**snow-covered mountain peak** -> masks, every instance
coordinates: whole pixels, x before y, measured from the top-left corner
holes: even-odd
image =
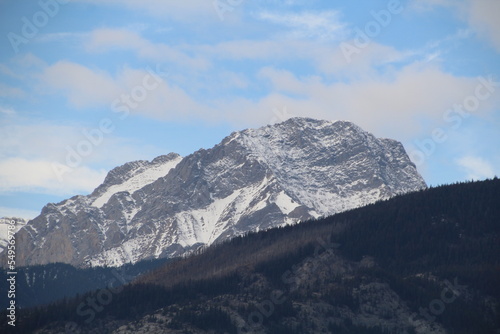
[[[305,118],[292,118],[282,123],[253,130],[246,130],[236,139],[259,161],[270,169],[287,194],[294,200],[314,209],[314,214],[327,215],[370,203],[381,198],[387,198],[395,194],[426,186],[407,156],[402,145],[395,141],[379,140],[353,123],[345,121],[330,122]],[[374,183],[381,186],[374,187]]]
[[[95,198],[92,203],[92,206],[99,208],[106,204],[113,195],[120,192],[127,192],[131,194],[149,184],[164,176],[182,160],[182,157],[174,153],[167,155],[159,156],[150,162],[146,161],[136,161],[128,163],[116,168],[109,172],[103,184],[92,193],[91,197]]]
[[[148,258],[182,255],[201,246],[225,240],[245,233],[293,223],[354,208],[402,193],[422,189],[426,185],[400,143],[393,140],[379,139],[350,122],[344,121],[333,122],[306,118],[292,118],[282,123],[232,133],[211,149],[201,149],[183,158],[176,154],[161,156],[151,161],[136,161],[125,164],[110,171],[104,182],[90,196],[77,196],[58,204],[47,205],[40,215],[18,232],[18,263],[22,265],[64,262],[79,266],[96,265],[115,266]]]
[[[20,218],[16,217],[0,217],[0,252],[1,254],[9,244],[9,230],[11,231],[10,233],[15,233],[21,228],[26,225],[27,219]]]

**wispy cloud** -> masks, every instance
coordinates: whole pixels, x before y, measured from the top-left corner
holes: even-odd
[[[47,66],[46,62],[37,56],[32,53],[26,53],[12,59],[12,62],[16,67],[24,69],[24,70],[28,69],[30,70],[43,68]]]
[[[415,10],[424,12],[433,10],[436,6],[451,6],[457,1],[453,0],[410,0],[409,4],[411,5],[409,7]]]
[[[137,32],[126,29],[107,29],[98,29],[91,32],[86,44],[87,51],[94,52],[106,52],[114,50],[130,50],[136,52],[139,57],[146,59],[164,63],[171,63],[184,68],[197,69],[201,70],[209,68],[210,64],[206,59],[199,57],[193,57],[181,51],[179,47],[173,47],[163,43],[154,43],[144,38]]]
[[[54,171],[53,162],[46,160],[32,160],[21,158],[10,158],[0,162],[0,192],[15,192],[20,191],[38,193],[64,195],[72,195],[80,193],[89,193],[103,181],[106,174],[106,170],[94,170],[84,166],[75,169],[65,174],[63,183],[59,181],[57,175]]]
[[[21,79],[22,77],[18,74],[16,73],[10,68],[8,66],[4,64],[0,64],[0,73],[1,73],[10,77],[17,79]]]
[[[429,63],[416,62],[394,72],[390,76],[383,74],[375,75],[350,82],[336,82],[330,83],[319,76],[299,77],[292,72],[270,67],[261,70],[259,78],[270,85],[271,94],[248,106],[249,110],[261,110],[263,115],[274,107],[285,105],[295,115],[332,119],[348,119],[373,132],[400,139],[410,138],[423,130],[415,119],[423,119],[441,122],[444,113],[456,103],[460,103],[468,96],[473,93],[478,83],[476,79],[464,77],[456,77]],[[486,101],[476,113],[477,117],[483,115],[485,111],[491,111],[495,104]],[[492,101],[498,101],[498,97],[492,97]],[[241,107],[248,105],[240,102]],[[398,123],[398,127],[389,126]],[[257,117],[254,111],[252,117]]]
[[[77,32],[57,32],[53,33],[49,33],[41,34],[37,37],[37,41],[40,42],[66,42],[70,41],[79,42],[89,35],[87,34],[89,33]]]
[[[289,114],[329,119],[348,119],[377,134],[411,142],[417,135],[426,136],[429,124],[443,124],[443,113],[472,94],[477,85],[476,76],[498,75],[493,50],[476,47],[478,36],[500,50],[499,22],[496,17],[500,0],[410,0],[409,5],[421,11],[443,8],[432,13],[407,10],[348,64],[337,42],[355,38],[349,27],[364,27],[374,4],[300,0],[244,1],[221,22],[213,7],[213,1],[186,0],[180,1],[148,0],[75,0],[60,16],[38,34],[35,42],[14,58],[2,58],[0,66],[0,98],[4,98],[0,110],[0,183],[12,190],[15,185],[8,180],[16,180],[21,188],[47,192],[87,192],[102,176],[100,168],[143,157],[137,134],[129,131],[138,119],[149,118],[178,124],[194,120],[205,123],[232,124],[235,129],[266,124],[277,118],[273,110],[286,107]],[[83,163],[88,169],[76,169],[63,186],[52,184],[54,177],[48,169],[52,161],[64,162],[67,145],[74,145],[82,139],[82,128],[97,126],[99,118],[116,116],[112,111],[112,104],[124,94],[129,95],[148,73],[146,67],[158,64],[170,75],[136,107],[130,109],[131,116],[116,133],[133,139],[110,135]],[[478,152],[460,147],[461,152],[448,155],[455,175],[465,171],[477,176],[489,174],[488,164],[499,165],[491,156],[484,155],[490,162],[479,162],[469,157],[456,162],[456,157],[472,155],[464,152]],[[499,95],[495,93],[468,119],[484,119],[485,111],[498,115]],[[84,19],[70,17],[85,6],[97,15]],[[429,26],[414,25],[425,14]],[[43,48],[36,42],[57,42]],[[186,140],[174,144],[187,150]],[[23,180],[23,173],[32,173],[33,177]],[[67,123],[54,123],[54,119],[65,119]],[[158,144],[148,137],[146,145]],[[462,138],[465,130],[463,125],[459,130]],[[450,138],[449,145],[460,146]],[[111,161],[118,154],[121,161]]]
[[[40,211],[29,210],[16,208],[0,206],[0,218],[4,217],[13,218],[13,217],[17,218],[32,219],[39,215]]]
[[[46,68],[40,78],[42,82],[42,87],[48,90],[51,89],[62,91],[66,93],[72,105],[78,108],[93,107],[97,105],[110,104],[113,99],[120,94],[120,90],[113,78],[105,72],[92,70],[82,65],[66,61],[61,61]]]
[[[470,26],[478,32],[480,36],[489,41],[494,47],[499,54],[500,52],[500,22],[499,18],[500,10],[500,1],[496,0],[467,0],[468,5],[465,11]]]
[[[17,113],[11,108],[9,108],[0,106],[0,114],[9,115],[14,115]]]
[[[71,169],[64,167],[72,149],[76,151],[77,145],[88,138],[82,132],[93,130],[83,128],[75,124],[63,124],[46,121],[27,121],[15,115],[4,123],[0,123],[0,193],[11,192],[25,192],[62,195],[71,195],[90,192],[102,182],[106,173],[102,167],[110,168],[127,161],[135,160],[139,157],[160,151],[157,147],[147,147],[142,143],[108,134],[103,138],[100,144],[93,146],[92,152],[88,155],[83,156],[81,165]],[[109,152],[118,152],[110,156]],[[63,174],[63,183],[59,178]]]
[[[194,46],[190,49],[212,59],[228,59],[241,62],[246,61],[295,61],[300,60],[316,69],[319,73],[340,76],[353,77],[364,76],[368,77],[372,75],[376,67],[411,61],[415,57],[416,53],[412,51],[400,51],[392,47],[372,42],[361,54],[348,64],[340,48],[334,43],[318,43],[311,40],[277,39],[275,40],[238,40],[223,42],[213,45]]]
[[[284,26],[288,29],[287,35],[293,38],[304,39],[302,38],[311,39],[309,38],[325,41],[342,39],[347,35],[344,24],[340,21],[340,13],[337,11],[324,11],[320,12],[285,13],[262,12],[257,15],[258,19],[269,22],[273,24]]]
[[[471,29],[475,32],[482,38],[487,41],[500,53],[500,20],[498,20],[498,13],[500,13],[500,1],[494,0],[465,0],[461,1],[447,0],[412,0],[409,6],[418,11],[430,11],[438,7],[446,7],[455,11],[458,17],[467,23]]]
[[[23,90],[17,87],[13,87],[0,82],[0,97],[13,98],[21,98],[25,96],[26,96],[26,92]]]
[[[212,1],[187,0],[177,1],[151,0],[135,1],[137,0],[74,0],[76,1],[88,3],[93,3],[99,5],[109,5],[118,6],[122,8],[125,6],[132,10],[137,11],[135,10],[143,11],[155,17],[170,18],[180,21],[187,22],[199,22],[200,19],[210,19],[214,21],[218,20],[218,18],[214,11]]]
[[[456,161],[459,166],[465,171],[467,179],[478,180],[489,178],[495,177],[495,172],[493,167],[491,163],[482,158],[474,156],[464,156]]]
[[[111,109],[115,106],[123,106],[127,105],[126,97],[138,90],[145,92],[146,96],[140,98],[139,102],[128,103],[129,112],[163,120],[180,119],[197,116],[203,118],[209,118],[208,112],[209,108],[203,104],[197,102],[181,88],[174,85],[159,77],[162,73],[152,74],[157,69],[151,69],[151,72],[146,69],[137,69],[125,68],[116,75],[112,76],[105,72],[88,68],[82,65],[70,62],[62,61],[47,68],[41,77],[42,86],[46,86],[46,92],[50,92],[51,89],[64,94],[68,99],[72,106],[79,108],[97,107],[103,107]],[[155,87],[151,89],[141,88],[145,82]]]

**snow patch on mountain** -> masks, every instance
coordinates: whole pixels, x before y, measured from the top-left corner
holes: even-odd
[[[283,191],[276,196],[274,203],[275,202],[280,209],[283,214],[287,215],[300,205],[297,203],[289,196]]]
[[[10,218],[4,217],[0,219],[0,254],[7,248],[9,239],[9,230],[16,234],[22,227],[23,227],[27,224],[27,220],[22,218]],[[16,223],[12,224],[12,222],[13,221]]]
[[[127,192],[131,194],[145,186],[164,176],[182,160],[180,156],[172,160],[149,168],[148,168],[130,178],[123,183],[110,186],[107,190],[93,201],[91,205],[98,208],[102,208],[103,205],[106,204],[113,195],[119,192]]]
[[[341,121],[333,122],[302,118],[292,118],[282,123],[233,133],[211,149],[201,149],[183,158],[173,153],[148,161],[134,161],[115,168],[108,173],[104,182],[90,196],[76,196],[57,204],[48,204],[36,218],[18,232],[19,251],[17,257],[20,265],[43,264],[53,262],[64,262],[79,266],[100,265],[115,266],[150,258],[181,256],[199,248],[244,234],[333,214],[389,198],[398,194],[425,188],[425,183],[399,142],[388,139],[379,139],[350,122]]]

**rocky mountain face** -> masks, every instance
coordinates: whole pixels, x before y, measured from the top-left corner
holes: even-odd
[[[9,239],[8,240],[9,233],[8,231],[10,230],[15,233],[21,228],[26,225],[27,221],[26,219],[15,217],[2,217],[0,220],[0,254],[7,248]]]
[[[233,133],[211,149],[203,149],[183,158],[173,153],[159,157],[150,162],[137,160],[111,170],[103,183],[89,196],[76,196],[57,204],[47,204],[39,215],[17,233],[17,266],[62,262],[82,267],[100,265],[115,266],[150,258],[178,256],[194,249],[252,231],[257,231],[341,212],[399,194],[426,188],[425,183],[399,142],[389,139],[376,138],[352,123],[343,121],[332,122],[301,118],[293,118],[283,123]]]

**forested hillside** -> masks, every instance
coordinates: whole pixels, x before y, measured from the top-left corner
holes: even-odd
[[[68,264],[58,263],[17,268],[16,290],[19,292],[16,296],[16,303],[18,307],[24,308],[43,305],[65,298],[69,298],[90,291],[103,288],[109,285],[117,287],[131,282],[138,276],[166,263],[170,259],[165,259],[146,260],[133,264],[127,264],[120,267],[100,267],[81,269],[83,268],[76,268]],[[0,275],[0,291],[8,291],[7,272],[3,271]],[[3,309],[8,307],[9,300],[3,297],[0,301],[0,307]]]
[[[500,258],[500,179],[465,183],[433,188],[405,195],[333,216],[292,226],[251,234],[208,248],[197,254],[171,262],[128,285],[91,314],[76,311],[85,301],[99,296],[100,290],[38,309],[21,310],[17,329],[24,333],[43,328],[40,333],[78,332],[153,333],[169,332],[176,333],[483,333],[497,333],[500,328]],[[2,315],[2,327],[7,326]]]

